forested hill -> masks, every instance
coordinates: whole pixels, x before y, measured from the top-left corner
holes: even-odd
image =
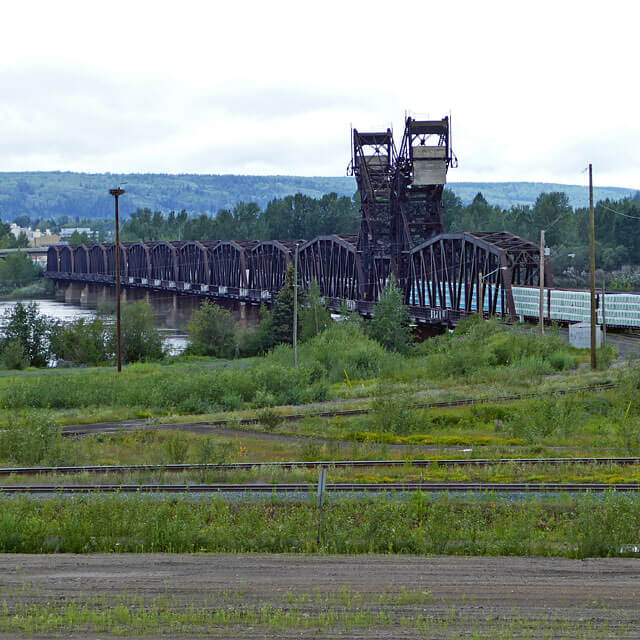
[[[122,184],[128,193],[121,201],[121,211],[125,216],[139,209],[149,208],[153,211],[185,210],[191,215],[203,213],[214,214],[221,209],[229,209],[239,202],[255,202],[263,209],[271,199],[299,193],[317,198],[332,191],[341,196],[352,196],[355,190],[355,181],[348,177],[246,176],[238,175],[150,174],[91,174],[64,172],[21,172],[17,173],[0,173],[0,218],[5,221],[26,215],[32,220],[44,218],[67,216],[71,218],[100,218],[112,215],[113,204],[107,190]],[[484,183],[452,182],[448,186],[468,205],[479,191],[489,203],[505,208],[520,204],[533,204],[541,192],[561,191],[566,193],[572,206],[579,207],[586,205],[586,188],[574,185],[518,182]],[[634,189],[609,188],[596,188],[596,200],[608,198],[617,200],[636,193]]]

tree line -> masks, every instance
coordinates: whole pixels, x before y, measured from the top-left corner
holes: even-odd
[[[207,241],[218,240],[281,239],[310,238],[323,234],[346,234],[357,233],[359,222],[359,207],[352,198],[331,193],[316,199],[302,194],[271,200],[263,210],[254,202],[241,202],[230,209],[221,209],[215,217],[204,214],[191,218],[186,211],[172,212],[165,216],[161,211],[153,212],[149,209],[138,209],[122,226],[122,240],[127,241],[193,240]]]
[[[509,231],[526,239],[539,243],[540,230],[545,230],[546,244],[551,247],[551,263],[554,274],[573,274],[575,284],[580,284],[580,275],[589,270],[589,208],[572,208],[565,193],[557,192],[539,194],[534,206],[518,205],[505,209],[490,205],[480,192],[467,207],[452,192],[445,190],[443,200],[443,214],[449,231]],[[595,206],[596,265],[605,271],[615,271],[626,265],[640,265],[640,193],[634,197],[615,201],[607,200],[599,201]]]

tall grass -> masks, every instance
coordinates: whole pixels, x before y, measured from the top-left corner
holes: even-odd
[[[533,500],[523,503],[456,502],[446,497],[434,500],[422,495],[414,495],[408,499],[342,500],[325,504],[322,543],[317,542],[317,509],[313,501],[297,503],[273,499],[267,502],[228,502],[218,498],[198,500],[176,497],[164,499],[149,496],[131,497],[114,495],[36,500],[28,498],[0,499],[0,552],[32,553],[71,552],[279,552],[386,553],[487,555],[533,555],[579,557],[621,555],[625,545],[636,542],[640,524],[640,496],[612,494],[602,497],[581,496],[561,509]]]

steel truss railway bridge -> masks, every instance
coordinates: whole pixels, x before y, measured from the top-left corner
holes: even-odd
[[[507,232],[446,233],[441,210],[442,195],[448,169],[457,162],[450,146],[450,120],[423,121],[407,118],[400,148],[396,148],[391,130],[369,133],[353,130],[350,171],[356,178],[361,204],[361,223],[358,235],[324,235],[309,240],[149,242],[122,243],[120,247],[120,278],[122,286],[254,303],[271,302],[282,287],[287,269],[298,251],[298,280],[306,290],[315,279],[329,308],[338,310],[343,306],[369,316],[392,272],[415,321],[428,324],[453,325],[464,316],[480,312],[486,315],[517,316],[513,286],[533,287],[539,284],[539,246]],[[110,285],[115,283],[115,244],[96,244],[89,246],[56,245],[48,249],[46,276],[56,281],[75,281]],[[552,275],[545,264],[545,281],[550,284]]]

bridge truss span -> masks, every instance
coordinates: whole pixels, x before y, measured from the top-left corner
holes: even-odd
[[[352,301],[363,300],[365,287],[364,276],[360,254],[356,248],[356,236],[327,235],[318,237],[302,245],[299,250],[299,275],[301,284],[304,289],[308,289],[312,281],[316,281],[319,286],[321,295],[330,298]]]
[[[460,314],[479,313],[489,315],[516,316],[516,310],[511,285],[532,285],[538,283],[539,261],[539,248],[534,244],[507,232],[493,233],[478,232],[474,233],[447,233],[436,236],[413,248],[409,253],[409,269],[405,291],[405,302],[410,305],[448,310]]]

